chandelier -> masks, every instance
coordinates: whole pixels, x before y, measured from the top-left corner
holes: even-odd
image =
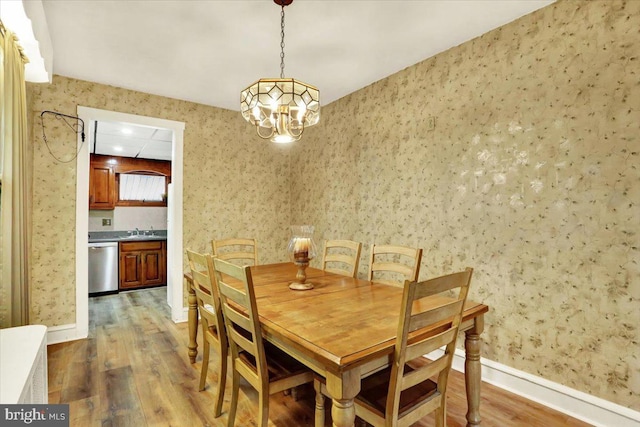
[[[292,78],[284,78],[284,40],[285,16],[284,7],[291,4],[293,0],[273,0],[277,5],[281,6],[281,29],[280,78],[262,78],[245,89],[241,93],[241,112],[245,120],[254,125],[259,136],[277,143],[286,143],[296,141],[300,139],[305,128],[317,124],[320,116],[319,90],[315,87]]]

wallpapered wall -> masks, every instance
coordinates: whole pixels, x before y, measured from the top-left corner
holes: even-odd
[[[640,49],[640,2],[604,1],[562,1],[393,75],[325,107],[317,133],[305,136],[292,153],[292,216],[315,225],[319,238],[346,238],[364,242],[359,276],[363,277],[368,266],[367,252],[371,243],[393,243],[425,248],[421,273],[423,279],[471,266],[475,268],[470,298],[487,303],[492,308],[486,319],[484,357],[640,411],[640,310],[639,232],[640,228],[640,82],[638,53]],[[427,117],[436,116],[436,129],[428,130]]]
[[[53,110],[73,115],[78,105],[185,122],[184,140],[183,221],[183,240],[185,248],[210,252],[210,239],[236,236],[255,236],[259,243],[259,257],[262,262],[276,262],[286,259],[286,246],[289,235],[289,149],[259,140],[237,112],[186,102],[58,76],[54,76],[53,85],[29,84],[28,90],[32,103],[31,119],[34,153],[33,246],[31,264],[31,322],[53,326],[75,323],[75,234],[76,162],[61,163],[54,160],[43,143],[39,115],[42,110]],[[65,161],[73,156],[77,136],[59,121],[47,119],[45,123],[50,146],[55,155]]]
[[[38,115],[45,109],[74,114],[79,105],[186,122],[184,141],[184,247],[208,251],[210,238],[238,235],[257,236],[262,262],[283,261],[289,223],[314,223],[317,239],[346,237],[365,242],[360,275],[365,275],[368,244],[389,242],[424,247],[422,279],[472,265],[475,269],[471,298],[489,303],[483,356],[640,411],[640,346],[638,338],[640,194],[638,135],[640,89],[638,71],[640,2],[604,1],[562,1],[405,70],[323,108],[321,124],[305,132],[305,138],[294,146],[290,168],[288,148],[260,142],[236,112],[55,76],[52,85],[28,85],[34,154],[34,189],[31,321],[52,326],[75,322],[75,162],[64,164],[53,160],[42,141]],[[48,123],[47,135],[56,156],[72,157],[76,137],[60,124]],[[436,130],[427,130],[427,117],[436,116]]]

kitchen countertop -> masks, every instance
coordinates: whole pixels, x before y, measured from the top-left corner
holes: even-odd
[[[145,241],[158,241],[167,240],[167,230],[141,230],[138,235],[131,235],[129,231],[123,231],[89,232],[88,241],[90,243],[113,242]]]

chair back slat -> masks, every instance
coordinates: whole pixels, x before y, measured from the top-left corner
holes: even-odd
[[[375,254],[397,254],[406,256],[411,258],[415,257],[416,253],[416,249],[408,247],[401,246],[395,245],[375,245],[376,247]]]
[[[424,369],[416,370],[409,373],[404,376],[402,382],[401,389],[405,390],[432,377],[441,371],[441,370],[446,369],[446,365],[448,361],[446,356],[441,356],[441,357],[433,361]]]
[[[226,307],[225,314],[228,313],[231,321],[234,325],[237,325],[244,330],[248,331],[252,329],[251,320],[246,317],[243,313],[238,312],[237,308],[233,307],[234,306]]]
[[[427,340],[408,346],[406,350],[406,360],[412,360],[416,358],[429,353],[447,344],[456,337],[456,330],[452,328],[448,328],[447,330],[434,336]]]
[[[400,287],[404,285],[404,280],[414,281],[418,280],[419,273],[422,256],[422,249],[393,245],[380,245],[372,244],[370,254],[369,265],[368,280]],[[394,279],[399,275],[400,279]]]
[[[415,297],[416,300],[426,297],[439,294],[453,289],[459,287],[459,283],[461,279],[461,276],[466,276],[467,272],[465,271],[460,272],[445,276],[441,278],[443,280],[437,280],[432,283],[428,286],[425,286],[416,288],[416,292]]]
[[[236,252],[221,253],[216,256],[221,259],[230,261],[235,260],[248,260],[253,262],[254,256],[253,252],[249,252],[235,251]]]
[[[228,239],[212,240],[213,256],[226,261],[235,261],[239,265],[258,265],[257,243],[256,239],[234,238]]]
[[[322,265],[323,270],[334,273],[351,277],[356,277],[357,273],[362,243],[349,240],[325,240]]]
[[[449,320],[457,314],[461,312],[462,301],[457,300],[443,305],[435,310],[431,310],[421,313],[419,313],[411,317],[409,327],[409,331],[411,332],[429,325],[439,322]]]
[[[225,296],[238,304],[243,307],[247,306],[249,303],[247,294],[231,286],[225,286],[219,288],[220,294]],[[225,281],[224,283],[228,285]]]
[[[396,263],[386,262],[374,262],[372,267],[374,271],[386,271],[391,272],[398,273],[406,277],[410,277],[413,273],[413,268],[408,266]]]
[[[228,335],[230,340],[233,340],[235,344],[253,356],[257,358],[258,352],[256,342],[252,340],[248,339],[241,333],[234,329],[234,330],[229,331]]]
[[[194,288],[196,295],[196,299],[201,317],[205,318],[209,324],[216,325],[216,321],[215,304],[213,296],[209,293],[205,291],[207,284],[210,280],[209,276],[197,271],[192,271],[192,275],[194,284]]]
[[[207,259],[207,255],[198,253],[188,249],[186,250],[189,266],[193,277],[193,272],[196,271],[204,274],[208,277],[210,276],[210,272],[209,263]],[[210,286],[201,287],[205,292],[209,292]],[[194,283],[195,286],[195,280]]]
[[[353,257],[345,254],[327,254],[325,258],[325,262],[340,262],[345,264],[349,264],[353,261]]]

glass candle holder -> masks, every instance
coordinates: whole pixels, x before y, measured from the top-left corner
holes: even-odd
[[[297,290],[306,290],[313,289],[313,284],[306,281],[306,270],[310,260],[316,257],[317,251],[313,237],[314,227],[309,225],[296,225],[291,227],[291,238],[288,245],[288,251],[290,254],[293,262],[298,268],[296,276],[296,280],[289,285],[290,289]]]

